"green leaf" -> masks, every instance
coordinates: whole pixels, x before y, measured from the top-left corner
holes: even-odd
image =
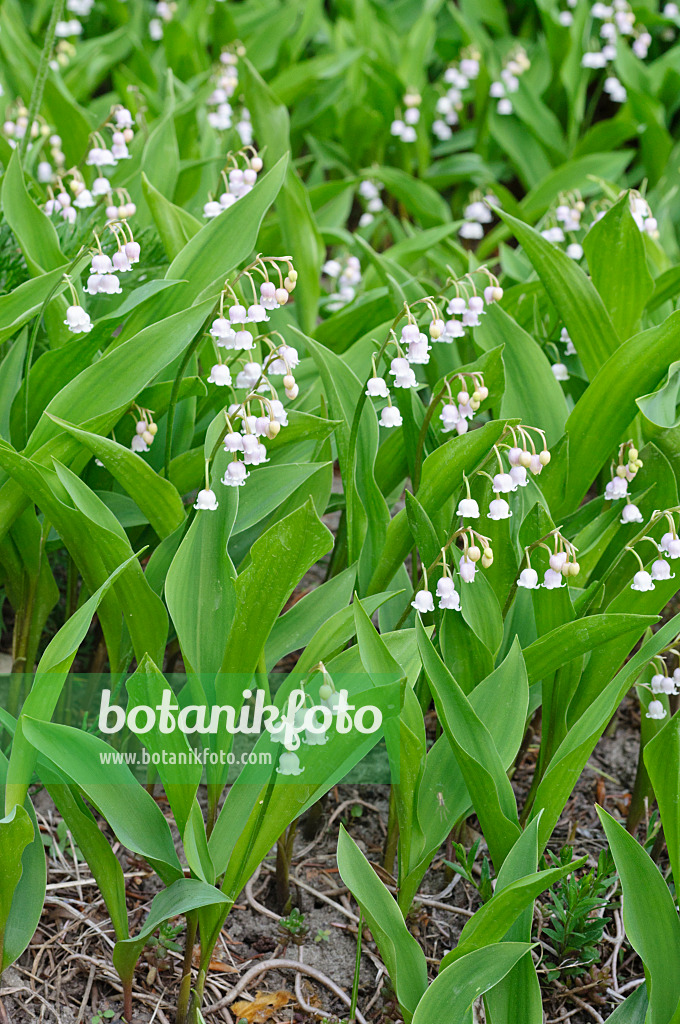
[[[568,488],[565,492],[560,475],[563,468],[555,465],[559,460],[555,458],[542,474],[541,485],[556,521],[577,508],[591,483],[610,457],[622,437],[628,436],[627,431],[638,411],[636,400],[638,395],[652,390],[657,385],[671,363],[680,359],[680,312],[675,312],[661,325],[645,331],[624,342],[602,366],[570,414],[565,428],[569,438],[569,453]]]
[[[535,230],[503,210],[497,210],[497,215],[510,227],[529,258],[566,327],[587,373],[591,380],[606,361],[619,347],[619,338],[600,296],[582,269],[562,251],[544,238]]]
[[[270,670],[287,654],[305,647],[317,631],[323,628],[336,613],[346,608],[352,597],[356,575],[356,567],[352,566],[312,590],[295,603],[292,608],[276,620],[265,646],[265,654],[267,666]]]
[[[680,811],[676,773],[671,766],[680,765],[680,716],[677,712],[653,738],[644,745],[644,764],[649,775],[658,804],[671,867],[677,891],[680,878]]]
[[[397,904],[348,833],[342,826],[338,838],[337,862],[340,875],[359,905],[377,944],[395,990],[400,1006],[409,1016],[413,1014],[427,988],[427,965],[420,945],[409,932]]]
[[[183,872],[177,856],[169,826],[157,803],[136,779],[126,764],[116,763],[116,750],[99,738],[75,728],[26,718],[23,727],[26,737],[40,752],[77,784],[109,824],[120,842],[131,851],[145,858],[168,885],[182,876]]]
[[[24,736],[22,726],[26,717],[49,721],[53,714],[67,676],[79,647],[89,630],[92,620],[105,594],[133,559],[129,559],[119,566],[104,583],[64,624],[50,642],[39,662],[31,688],[22,708],[12,746],[7,774],[5,797],[6,811],[24,802],[36,761],[36,753]]]
[[[571,727],[551,759],[536,793],[532,814],[534,818],[542,810],[539,833],[539,849],[545,846],[586,763],[613,714],[636,677],[655,655],[664,649],[677,635],[680,620],[677,616],[657,630],[626,663],[623,667],[588,706],[585,711]]]
[[[10,412],[13,398],[19,389],[21,382],[28,338],[27,333],[23,332],[22,336],[16,339],[9,349],[5,357],[0,364],[0,438],[10,441]]]
[[[565,623],[539,637],[523,651],[530,685],[537,682],[553,673],[574,659],[615,638],[629,634],[639,635],[656,621],[656,617],[624,613],[607,613],[591,615]]]
[[[602,808],[597,806],[597,811],[612,852],[623,890],[623,920],[627,938],[642,960],[648,980],[649,1009],[648,1018],[653,1022],[667,1021],[674,1024],[680,1019],[678,980],[680,973],[680,920],[666,882],[651,858],[632,836]]]
[[[630,199],[627,191],[587,233],[584,240],[584,249],[593,282],[603,301],[619,338],[625,340],[634,333],[647,302],[654,289],[654,283],[647,266],[643,236],[630,211]]]
[[[56,269],[24,282],[7,294],[0,296],[0,343],[12,336],[19,328],[40,311],[41,307],[55,286],[62,280],[62,284],[54,294],[59,294],[67,287],[63,277],[69,265],[64,263]]]
[[[190,239],[200,231],[202,227],[201,223],[187,211],[173,203],[154,187],[142,171],[142,191],[156,226],[168,259],[172,262],[178,255]]]
[[[0,967],[5,968],[5,930],[10,915],[13,898],[22,875],[22,858],[25,850],[34,839],[34,828],[28,813],[24,807],[16,804],[8,815],[0,820],[0,859],[4,868],[0,876]]]
[[[0,197],[5,218],[17,239],[26,260],[31,276],[36,277],[48,271],[63,267],[66,261],[60,247],[56,231],[52,222],[37,206],[27,192],[22,171],[18,146],[13,153],[3,179]]]
[[[187,667],[199,674],[218,673],[224,657],[226,638],[232,625],[237,599],[234,583],[237,573],[226,549],[238,509],[238,489],[221,487],[218,509],[198,511],[178,549],[167,572],[165,583],[165,597]],[[215,460],[212,470],[215,487],[221,470],[226,468],[227,455],[222,451]]]
[[[250,563],[235,582],[236,610],[228,636],[221,673],[239,672],[248,673],[254,671],[274,623],[287,599],[304,574],[332,545],[332,535],[319,519],[312,500],[308,499],[305,504],[268,529],[252,546]]]
[[[404,206],[424,228],[435,227],[451,220],[451,211],[445,199],[431,186],[396,167],[378,166],[369,168],[365,175],[368,179],[381,181],[388,192]]]
[[[540,346],[495,302],[486,307],[486,314],[475,331],[475,340],[486,352],[502,344],[506,384],[500,408],[500,417],[515,418],[542,428],[546,433],[549,447],[562,436],[567,415],[567,405],[563,390],[551,370],[549,361]]]
[[[472,707],[469,701],[432,646],[418,617],[416,623],[416,632],[424,669],[430,684],[439,719],[451,744],[488,844],[490,854],[497,871],[519,835],[516,803],[512,788],[491,735]]]
[[[440,1024],[460,1024],[466,1019],[465,1015],[476,999],[503,979],[513,967],[531,948],[530,943],[505,942],[490,945],[469,953],[441,972],[429,988],[418,1005],[412,1024],[431,1024],[435,1020]]]
[[[51,419],[77,439],[104,464],[111,474],[127,492],[146,517],[161,539],[169,535],[183,523],[185,518],[184,507],[177,491],[171,483],[158,475],[146,462],[129,449],[108,438],[83,430],[64,420],[49,414]]]
[[[113,963],[121,978],[131,980],[135,965],[147,941],[160,926],[170,919],[200,908],[214,906],[229,907],[232,901],[216,888],[199,880],[182,878],[176,881],[154,897],[147,917],[141,930],[137,935],[116,944],[113,955]]]
[[[421,481],[417,494],[418,501],[430,517],[441,509],[442,503],[462,486],[463,474],[471,475],[498,440],[505,426],[504,422],[494,421],[468,433],[447,441],[428,456],[423,463]],[[383,552],[372,577],[368,592],[375,593],[386,588],[409,552],[412,541],[405,510],[401,510],[391,519],[383,547]]]
[[[649,394],[641,396],[636,399],[636,404],[641,412],[650,423],[663,428],[672,429],[680,425],[680,416],[677,412],[677,407],[680,394],[680,361],[674,361],[669,367],[665,383],[657,390]]]

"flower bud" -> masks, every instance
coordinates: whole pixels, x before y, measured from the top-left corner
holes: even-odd
[[[254,171],[258,173],[262,170],[263,166],[263,160],[258,156],[254,156],[251,161],[251,166]]]
[[[539,460],[542,466],[546,466],[551,460],[551,455],[548,450],[544,450],[539,453]]]
[[[569,575],[573,576],[577,576],[580,571],[580,567],[579,563],[575,561],[569,564]]]
[[[148,427],[148,431],[154,436],[157,434],[158,430],[158,425],[155,423],[150,423]]]
[[[275,292],[275,297],[276,301],[280,306],[285,305],[288,300],[288,291],[284,288],[277,288]]]
[[[481,556],[481,552],[478,546],[473,545],[468,548],[467,556],[470,561],[475,562],[479,560]]]
[[[531,465],[531,454],[528,450],[523,450],[520,455],[519,460],[519,464],[528,469]]]
[[[291,390],[295,385],[295,377],[291,374],[286,374],[283,378],[282,382],[285,390]]]
[[[632,447],[628,450],[628,458],[629,462],[635,462],[638,457],[638,450]]]
[[[267,431],[267,435],[269,438],[273,438],[277,436],[281,428],[280,422],[272,419],[269,423]]]
[[[618,465],[616,468],[616,475],[621,478],[625,477],[626,475],[626,467],[622,465]]]
[[[288,293],[292,292],[295,287],[295,283],[287,276],[284,280],[284,286]]]
[[[149,432],[151,431],[145,430],[141,435],[143,439],[146,443],[148,445],[152,444],[154,439],[154,435]]]
[[[466,390],[461,390],[457,396],[457,400],[460,405],[467,405],[470,400],[470,396]]]
[[[293,401],[297,397],[299,393],[299,389],[297,384],[293,384],[295,385],[291,388],[286,388],[285,391],[286,397]]]
[[[483,568],[489,568],[493,563],[493,553],[490,547],[486,547],[483,552],[481,561]]]

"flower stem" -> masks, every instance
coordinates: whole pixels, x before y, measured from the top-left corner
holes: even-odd
[[[43,48],[38,65],[28,110],[28,124],[26,130],[20,142],[19,151],[22,162],[30,139],[32,126],[39,111],[56,32],[56,26],[62,15],[65,0],[54,0],[52,10],[45,37]]]

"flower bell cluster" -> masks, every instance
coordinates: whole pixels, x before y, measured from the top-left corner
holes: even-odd
[[[250,145],[234,155],[229,153],[227,167],[221,171],[224,191],[215,199],[210,198],[203,208],[203,214],[205,219],[212,219],[218,216],[230,207],[237,201],[252,190],[256,183],[258,174],[263,168],[263,160]]]
[[[29,137],[28,149],[29,153],[34,146],[40,147],[40,158],[36,170],[36,177],[41,184],[53,183],[56,174],[60,173],[66,161],[62,148],[62,139],[39,114],[29,129],[28,110],[20,100],[14,105],[9,108],[2,128],[3,134],[11,148],[15,148],[18,142],[28,133]],[[45,149],[49,145],[49,154],[54,165],[46,158]]]
[[[459,435],[467,432],[470,422],[482,404],[488,397],[488,389],[484,383],[483,374],[476,372],[455,374],[452,378],[445,378],[444,383],[446,394],[439,417],[442,424],[442,433],[448,433],[455,430]],[[454,396],[451,384],[457,385],[459,389]]]
[[[626,498],[627,507],[637,511],[625,513],[620,522],[641,522],[643,518],[635,506],[630,504],[630,500],[628,496],[628,485],[636,476],[643,463],[639,458],[639,454],[632,441],[627,441],[620,446],[618,456],[618,462],[611,467],[611,479],[605,487],[605,500],[612,501]]]
[[[563,245],[567,256],[577,262],[581,260],[584,253],[580,234],[577,239],[576,233],[582,231],[583,226],[581,220],[582,216],[586,209],[586,205],[578,192],[559,195],[556,209],[549,215],[549,226],[542,229],[541,234],[546,240],[557,246]],[[550,223],[553,219],[558,223]]]
[[[492,81],[489,91],[490,97],[497,100],[496,111],[499,115],[506,116],[513,113],[513,105],[510,96],[519,89],[519,78],[530,68],[530,61],[524,49],[520,46],[510,57],[505,64],[498,79]]]
[[[537,475],[549,462],[551,457],[546,445],[544,433],[539,428],[529,427],[516,427],[521,439],[525,447],[518,447],[515,428],[511,428],[514,440],[513,445],[508,447],[507,454],[509,467],[505,467],[500,449],[494,445],[494,450],[497,460],[498,472],[493,475],[481,469],[478,474],[485,476],[491,483],[494,495],[487,512],[487,518],[497,521],[510,518],[513,513],[507,500],[503,495],[512,493],[528,485],[527,469]],[[464,519],[476,519],[480,517],[479,503],[471,497],[469,480],[463,476],[466,494],[459,502],[456,513]],[[528,430],[536,431],[543,440],[543,449],[538,453]],[[531,448],[526,448],[527,442]]]
[[[637,21],[635,13],[627,0],[613,0],[612,3],[595,2],[591,6],[590,13],[594,30],[598,32],[597,39],[591,37],[590,48],[582,55],[581,66],[588,69],[603,69],[616,60],[619,45],[624,38],[630,39],[633,52],[638,59],[645,60],[653,38],[644,25]],[[606,90],[613,102],[624,102],[626,98],[625,87],[611,74],[607,79]]]
[[[449,566],[446,547],[441,549],[441,556],[437,563],[442,565],[442,575],[436,584],[436,594],[439,610],[461,610],[461,595],[456,586],[455,577],[456,571],[461,583],[473,584],[479,567],[488,568],[493,564],[494,557],[490,539],[468,526],[455,532],[449,543],[450,545],[461,539],[463,547],[457,570],[454,564]],[[428,584],[427,571],[423,565],[423,587],[414,594],[411,606],[422,615],[435,610],[434,599]]]
[[[459,113],[472,98],[471,82],[477,79],[480,69],[480,56],[476,48],[462,51],[460,60],[450,65],[444,72],[442,86],[444,90],[437,100],[436,109],[437,116],[432,125],[432,132],[439,141],[446,141],[452,137],[453,129],[459,122]]]
[[[330,259],[322,266],[322,274],[332,282],[331,289],[326,306],[326,310],[333,311],[340,309],[349,303],[355,298],[356,290],[362,279],[360,260],[355,256],[350,255],[343,257]]]
[[[650,520],[647,530],[665,519],[668,528],[658,542],[646,533],[635,543],[647,541],[653,545],[657,556],[653,562],[650,569],[646,569],[644,564],[636,548],[632,545],[628,545],[625,550],[630,551],[635,557],[640,568],[635,574],[631,585],[631,589],[642,592],[655,590],[655,583],[674,579],[676,574],[672,572],[671,564],[667,559],[674,560],[680,558],[680,539],[678,535],[674,515],[675,510],[666,510],[661,512],[655,511]],[[642,522],[642,516],[634,522]]]
[[[295,288],[297,273],[288,257],[259,257],[236,278],[247,280],[252,288],[253,301],[248,307],[239,300],[232,285],[227,284],[221,295],[219,315],[213,322],[209,332],[217,353],[217,358],[207,378],[209,384],[230,389],[234,392],[245,390],[245,396],[227,406],[224,411],[226,428],[224,439],[224,450],[233,456],[220,483],[226,486],[242,486],[249,475],[248,466],[256,466],[268,461],[264,438],[273,439],[288,422],[286,411],[272,382],[272,378],[281,376],[286,399],[295,400],[299,391],[293,372],[299,361],[299,353],[276,331],[255,335],[246,326],[269,322],[268,311],[280,308]],[[203,510],[216,510],[219,501],[209,485],[208,466],[206,462],[206,487],[199,493],[194,507]],[[261,362],[248,355],[257,346],[267,347]],[[222,349],[236,353],[236,359],[227,365],[222,360]],[[263,276],[258,293],[253,272]],[[269,279],[272,269],[278,274],[279,284]],[[281,262],[286,268],[285,279],[281,271]]]
[[[652,694],[653,698],[647,705],[646,717],[650,719],[663,720],[667,714],[667,706],[663,699],[680,694],[680,668],[676,668],[671,674],[663,654],[673,654],[676,658],[680,658],[680,653],[677,648],[677,638],[672,645],[653,659],[650,667],[654,670],[649,683],[640,684]]]
[[[152,413],[150,410],[135,406],[130,413],[135,420],[135,432],[131,441],[130,447],[133,452],[140,454],[148,451],[156,436],[158,429],[158,425],[154,422]]]
[[[469,200],[463,212],[464,219],[459,231],[459,235],[462,239],[471,240],[481,240],[484,236],[485,227],[492,223],[493,217],[490,205],[500,205],[496,197],[492,194],[483,194],[476,190],[469,196]]]
[[[384,204],[380,194],[383,190],[384,186],[380,183],[369,179],[363,179],[359,185],[358,191],[365,208],[359,219],[358,225],[361,229],[369,226],[374,222],[376,214],[380,213],[384,208]]]
[[[97,251],[93,254],[86,288],[90,295],[105,294],[119,294],[122,290],[119,274],[131,271],[133,265],[140,261],[141,248],[126,220],[119,223],[109,223],[107,227],[116,240],[117,248],[111,256],[103,252],[99,238],[95,232]]]
[[[569,578],[577,576],[581,570],[576,558],[577,548],[560,533],[559,529],[555,529],[548,535],[525,549],[524,554],[525,567],[521,571],[516,583],[519,588],[533,590],[542,588],[551,590],[561,588]],[[530,554],[532,549],[541,547],[548,552],[549,560],[548,568],[544,572],[543,582],[539,582],[538,572],[531,565]],[[552,539],[552,548],[544,541]]]
[[[177,3],[166,0],[157,0],[155,10],[155,16],[150,19],[148,27],[150,40],[157,42],[163,39],[163,24],[170,21],[174,18],[177,8]]]
[[[208,109],[207,119],[212,128],[219,132],[223,132],[235,127],[243,146],[248,147],[253,144],[253,130],[250,112],[243,104],[236,110],[232,102],[239,89],[238,59],[246,54],[245,48],[238,42],[230,48],[223,50],[220,56],[220,65],[218,70],[213,76],[213,90],[206,101]]]
[[[399,139],[404,143],[414,143],[417,137],[416,126],[420,119],[420,107],[422,100],[420,95],[416,90],[410,89],[403,95],[403,105],[404,109],[403,116],[399,113],[392,122],[390,128],[391,135]]]

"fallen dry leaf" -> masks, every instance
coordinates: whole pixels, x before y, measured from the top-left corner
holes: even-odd
[[[245,1020],[250,1024],[264,1024],[272,1018],[273,1014],[293,1000],[293,996],[287,990],[279,990],[273,993],[257,991],[255,999],[251,1002],[243,1001],[235,1002],[231,1008],[237,1020]]]

